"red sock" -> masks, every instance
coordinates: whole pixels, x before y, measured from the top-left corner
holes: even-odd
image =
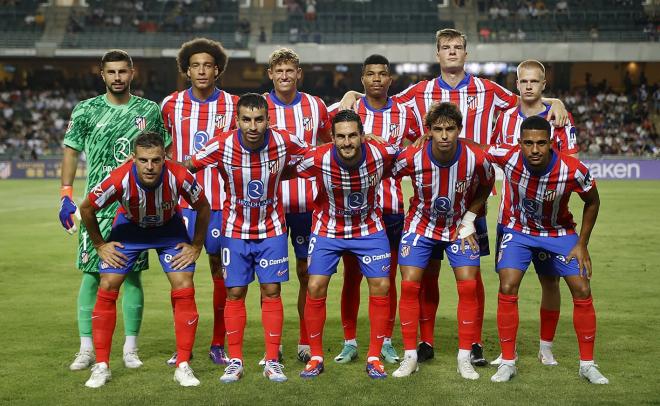
[[[323,335],[323,331],[326,318],[326,297],[314,299],[307,295],[305,309],[305,320],[306,326],[309,336],[310,349],[313,356],[318,356],[323,357],[323,345],[322,341]]]
[[[96,359],[97,363],[104,362],[109,365],[109,357],[111,349],[112,339],[116,322],[116,302],[119,292],[103,290],[99,288],[97,292],[97,299],[92,314],[92,333],[94,345],[96,353]]]
[[[415,350],[417,343],[417,331],[419,323],[419,319],[420,307],[419,303],[420,287],[420,282],[406,281],[402,279],[401,286],[401,296],[399,302],[399,313],[404,350]]]
[[[398,247],[391,247],[390,253],[391,251],[390,272],[389,277],[390,281],[389,298],[389,315],[385,331],[385,336],[391,338],[393,334],[393,329],[396,316],[397,302],[397,296],[396,281],[398,261]]]
[[[474,342],[476,342],[476,336],[478,328],[478,299],[477,288],[478,284],[477,280],[459,280],[457,283],[458,296],[457,317],[458,327],[459,349],[470,350]]]
[[[477,283],[476,288],[477,299],[478,303],[477,314],[477,318],[475,336],[475,343],[482,344],[482,334],[483,324],[485,305],[485,292],[481,274],[481,272],[478,272],[476,278]]]
[[[344,272],[344,280],[341,297],[341,317],[345,340],[355,339],[357,334],[356,330],[357,326],[357,320],[360,302],[360,284],[363,276],[361,272],[357,257],[351,254],[347,254],[343,256]]]
[[[503,360],[515,360],[516,337],[518,328],[519,320],[518,307],[517,303],[518,299],[518,295],[505,295],[499,292],[498,297],[497,324]]]
[[[573,318],[573,322],[577,337],[579,346],[580,360],[583,361],[591,361],[595,358],[593,356],[596,331],[596,316],[591,295],[586,299],[573,299],[574,305]]]
[[[299,339],[298,344],[301,345],[309,345],[309,339],[304,318],[299,318]]]
[[[266,350],[266,360],[278,360],[279,346],[281,342],[281,338],[283,322],[283,308],[281,298],[262,298],[262,322],[264,330],[264,334]]]
[[[367,355],[367,357],[379,357],[380,355],[386,328],[389,316],[389,295],[387,296],[370,296],[369,301],[370,338],[370,343]]]
[[[177,354],[177,366],[182,362],[188,362],[194,344],[196,331],[197,329],[199,316],[196,305],[195,298],[195,289],[191,287],[171,291],[171,298],[174,303],[174,319]]]
[[[227,299],[224,312],[226,331],[227,329],[227,347],[230,357],[233,358],[243,359],[243,355],[242,351],[243,347],[243,339],[246,322],[246,309],[244,299],[234,300]]]
[[[555,339],[554,338],[560,314],[560,310],[553,310],[545,309],[541,307],[540,310],[540,339],[544,341],[551,342]]]
[[[212,346],[224,346],[225,342],[225,337],[226,331],[225,327],[224,314],[225,304],[227,295],[224,280],[223,278],[213,278],[213,308],[214,312],[213,335],[211,343]]]
[[[434,329],[437,310],[439,303],[439,287],[438,285],[439,273],[433,272],[424,272],[421,283],[420,298],[420,314],[419,319],[420,337],[420,341],[426,342],[432,346],[434,343]]]

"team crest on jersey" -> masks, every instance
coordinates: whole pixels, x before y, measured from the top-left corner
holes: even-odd
[[[402,245],[401,250],[401,257],[406,257],[410,254],[410,250],[412,248],[408,245]]]
[[[302,123],[305,130],[307,131],[311,131],[313,126],[313,122],[311,117],[303,117]]]
[[[137,116],[134,121],[136,126],[140,131],[144,131],[146,127],[147,123],[146,118],[143,116]]]
[[[457,193],[464,193],[467,189],[468,185],[468,181],[466,180],[462,180],[457,182],[456,183],[455,189]]]
[[[547,202],[552,201],[554,201],[556,197],[556,190],[546,190],[544,195],[544,199],[543,200]]]
[[[396,132],[398,128],[398,124],[390,124],[389,129],[389,134],[392,135],[396,134]]]
[[[216,128],[221,129],[222,129],[225,127],[226,123],[226,118],[224,114],[216,114],[214,120]]]
[[[279,170],[279,160],[275,160],[273,161],[269,161],[268,164],[268,169],[271,174],[276,174]]]
[[[377,182],[377,177],[374,173],[373,175],[369,175],[368,180],[368,185],[371,186],[376,186]]]
[[[161,203],[161,207],[162,209],[167,211],[173,209],[176,205],[176,201],[165,201]]]
[[[468,109],[472,110],[476,110],[477,108],[477,96],[468,96],[466,102]]]

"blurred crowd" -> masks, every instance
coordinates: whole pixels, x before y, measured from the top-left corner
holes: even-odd
[[[658,134],[660,103],[660,89],[657,85],[649,86],[643,84],[626,92],[617,92],[601,86],[588,86],[580,89],[553,95],[562,99],[574,118],[577,129],[577,136],[582,156],[596,157],[606,155],[660,157],[660,141]],[[62,141],[71,112],[78,101],[97,95],[95,90],[78,90],[74,91],[52,90],[33,91],[29,90],[0,90],[0,155],[3,159],[34,160],[47,156],[61,154]],[[324,98],[328,103],[337,99],[332,95]]]

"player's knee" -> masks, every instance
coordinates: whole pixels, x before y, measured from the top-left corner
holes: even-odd
[[[591,297],[591,292],[590,287],[588,283],[586,283],[572,289],[572,292],[573,298],[578,299],[587,299],[590,295]]]
[[[107,291],[119,291],[121,284],[122,283],[116,283],[115,281],[108,279],[101,278],[100,282],[99,283],[99,289],[101,289]]]
[[[369,282],[370,294],[378,296],[384,296],[388,294],[390,286],[389,278],[370,278]]]
[[[262,298],[270,298],[274,299],[280,297],[280,293],[281,289],[279,284],[263,284],[260,286],[261,294]]]
[[[325,297],[327,293],[326,294],[327,289],[327,285],[321,281],[317,280],[310,279],[308,282],[308,294],[313,298],[318,298]]]
[[[505,295],[517,295],[519,286],[518,284],[510,281],[500,281],[500,293],[504,294]]]

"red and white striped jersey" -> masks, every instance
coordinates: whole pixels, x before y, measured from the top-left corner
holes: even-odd
[[[104,180],[93,188],[87,196],[92,206],[98,210],[107,206],[115,201],[119,201],[118,213],[123,213],[130,221],[143,228],[162,226],[172,219],[177,213],[179,209],[178,202],[180,197],[195,209],[207,204],[203,189],[188,170],[176,162],[166,160],[164,165],[160,182],[156,186],[149,188],[140,184],[134,162],[130,160],[108,174]]]
[[[460,137],[469,139],[481,144],[487,144],[491,136],[494,117],[497,111],[509,109],[517,105],[518,99],[516,95],[496,83],[486,79],[475,77],[466,73],[465,77],[454,89],[439,77],[432,80],[425,80],[412,85],[394,97],[395,101],[415,108],[422,121],[433,103],[442,102],[451,102],[458,106],[463,116],[463,126]]]
[[[397,160],[393,171],[396,177],[411,176],[414,193],[405,220],[404,231],[417,234],[440,241],[455,241],[457,237],[457,228],[463,216],[472,202],[475,192],[479,185],[490,186],[494,180],[494,171],[485,154],[478,146],[459,141],[455,156],[450,164],[444,165],[437,161],[432,153],[432,141],[428,141],[418,147],[410,146],[404,149]]]
[[[319,190],[312,218],[316,220],[311,231],[320,236],[331,238],[355,238],[369,235],[384,230],[381,208],[377,204],[377,195],[380,182],[384,176],[390,176],[393,162],[399,152],[392,147],[368,141],[362,144],[362,161],[353,168],[346,168],[338,158],[334,144],[329,143],[310,150],[297,167],[298,176],[307,178],[314,177]]]
[[[519,105],[504,112],[499,115],[493,132],[489,144],[494,145],[506,144],[507,145],[517,145],[520,137],[520,127],[523,121],[527,118],[522,112]],[[580,150],[576,140],[576,127],[575,129],[572,115],[569,112],[569,123],[564,127],[556,128],[551,124],[551,139],[554,143],[557,150],[565,154],[569,155],[577,153]],[[545,118],[550,109],[550,105],[544,104],[546,107],[544,111],[537,115]]]
[[[362,121],[365,134],[373,134],[381,137],[397,149],[401,149],[404,138],[414,141],[421,136],[419,121],[414,110],[401,104],[393,102],[389,97],[386,106],[381,109],[376,109],[370,106],[364,96],[357,103],[357,111]],[[382,179],[378,194],[378,203],[384,214],[398,214],[404,212],[403,197],[400,179],[388,177]],[[331,121],[339,110],[339,102],[329,106],[329,114]]]
[[[241,129],[235,130],[211,139],[207,145],[192,158],[192,165],[196,168],[202,168],[209,165],[217,165],[224,182],[226,197],[223,207],[223,235],[230,238],[251,239],[261,239],[287,233],[283,209],[279,197],[280,177],[286,165],[296,165],[308,149],[306,143],[285,130],[270,128],[265,135],[264,145],[259,150],[251,150],[243,146]]]
[[[513,146],[504,145],[499,147],[490,147],[487,152],[488,159],[504,170],[504,184],[498,222],[504,226],[530,235],[555,237],[575,233],[575,223],[568,207],[571,192],[585,193],[597,185],[585,165],[577,159],[553,150],[553,156],[545,173],[539,175],[531,173],[527,167],[519,145]]]
[[[319,138],[319,134],[329,129],[328,111],[326,105],[319,97],[310,95],[299,91],[291,104],[286,104],[276,97],[275,91],[271,91],[267,98],[269,109],[268,113],[271,126],[287,130],[311,146],[317,145]],[[282,191],[281,196],[285,213],[304,213],[312,210],[312,206],[317,193],[316,183],[311,180],[299,178],[288,180],[282,180],[281,185]],[[321,141],[328,142],[327,138]]]
[[[166,129],[172,137],[172,157],[181,162],[186,160],[202,149],[211,138],[220,134],[236,128],[236,105],[238,101],[238,97],[216,88],[211,97],[204,101],[196,99],[190,88],[179,92],[175,92],[165,98],[161,104],[161,112]],[[208,167],[195,174],[196,179],[203,187],[212,210],[221,210],[225,196],[222,180],[216,167]],[[180,204],[184,209],[189,207],[185,201],[181,201]]]

